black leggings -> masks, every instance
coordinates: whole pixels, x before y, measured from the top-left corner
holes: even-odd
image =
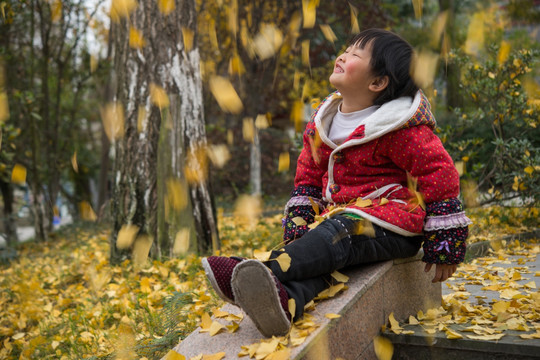
[[[291,265],[287,271],[283,272],[277,261],[269,261],[265,263],[285,287],[290,298],[294,298],[296,303],[295,319],[299,318],[303,312],[304,306],[321,292],[330,286],[332,282],[330,274],[345,267],[414,256],[419,250],[424,236],[409,237],[403,236],[374,225],[375,237],[364,235],[354,235],[359,220],[354,220],[345,216],[338,215],[324,221],[299,239],[285,246],[282,250],[272,252],[270,259],[276,258],[285,251],[291,258]]]

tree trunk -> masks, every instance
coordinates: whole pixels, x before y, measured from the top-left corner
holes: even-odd
[[[13,204],[14,200],[13,193],[13,188],[9,182],[6,182],[0,179],[0,187],[3,199],[3,212],[4,232],[6,240],[8,247],[13,247],[17,244],[18,240],[16,229],[16,223],[15,216],[13,212]]]
[[[198,162],[199,157],[190,155],[206,146],[202,98],[202,85],[199,72],[199,53],[197,48],[188,49],[183,42],[182,30],[189,29],[194,33],[196,21],[195,2],[191,0],[177,1],[175,9],[167,15],[160,13],[156,1],[144,0],[130,17],[130,21],[122,20],[115,29],[114,48],[114,68],[117,79],[116,101],[125,108],[124,135],[115,142],[114,184],[111,205],[114,223],[111,239],[111,262],[118,262],[129,256],[128,252],[118,250],[115,245],[117,234],[124,224],[138,225],[140,235],[147,235],[154,240],[151,252],[152,257],[171,256],[174,243],[180,230],[196,233],[199,251],[206,253],[217,245],[217,230],[208,182],[206,177],[192,182],[183,194],[187,207],[171,206],[176,204],[169,199],[180,194],[170,194],[175,187],[167,184],[183,184],[185,159],[193,158],[190,166],[203,168],[206,164]],[[139,49],[129,48],[129,24],[143,34],[147,45]],[[156,100],[151,100],[150,92],[156,85],[162,88],[168,93],[169,105],[156,106]],[[192,208],[192,215],[186,217],[185,210]]]
[[[256,196],[260,196],[262,192],[261,177],[261,147],[259,135],[259,131],[255,126],[254,129],[253,140],[250,147],[250,182],[251,194]]]
[[[457,108],[462,106],[462,100],[460,86],[460,69],[458,65],[450,63],[445,66],[446,84],[446,97],[447,107],[450,109]],[[455,23],[456,9],[455,0],[439,0],[441,11],[448,11],[447,25],[446,26],[445,35],[450,46],[450,48],[455,48],[460,47],[456,43],[456,27]]]

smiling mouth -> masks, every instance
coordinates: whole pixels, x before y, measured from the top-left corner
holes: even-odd
[[[334,72],[335,73],[342,73],[344,72],[343,67],[342,69],[339,65],[335,65]]]

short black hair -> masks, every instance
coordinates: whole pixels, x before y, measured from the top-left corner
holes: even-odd
[[[413,98],[418,90],[418,86],[415,83],[410,74],[410,68],[414,50],[408,42],[395,33],[381,29],[374,28],[365,30],[356,35],[348,42],[348,46],[356,46],[363,49],[370,43],[372,51],[370,65],[374,76],[388,76],[389,80],[389,84],[374,101],[374,105],[381,105],[389,101],[405,96],[409,96]]]

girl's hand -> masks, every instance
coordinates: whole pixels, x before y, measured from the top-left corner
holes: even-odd
[[[436,269],[434,278],[432,279],[432,283],[441,282],[445,281],[446,280],[451,277],[453,273],[457,270],[457,265],[441,264],[434,264],[436,265]],[[425,268],[425,272],[429,272],[431,269],[433,264],[429,263],[426,263]]]

